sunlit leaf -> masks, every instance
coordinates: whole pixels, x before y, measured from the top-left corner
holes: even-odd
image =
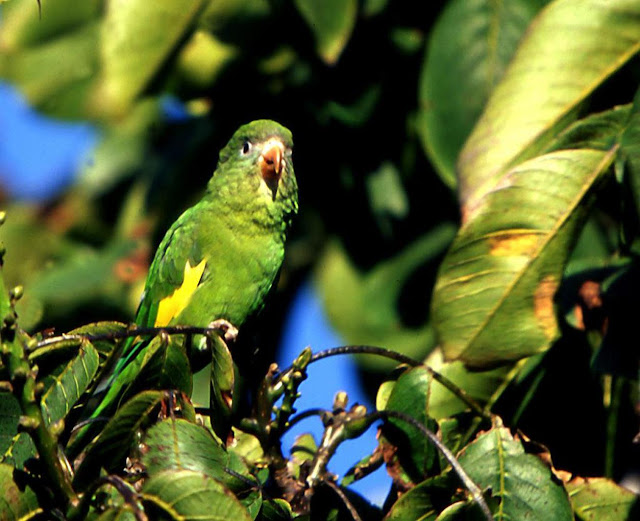
[[[488,0],[455,0],[447,4],[431,32],[420,80],[419,93],[420,99],[419,130],[423,145],[442,178],[450,186],[456,186],[455,163],[462,146],[479,116],[491,92],[502,76],[524,32],[543,2],[539,0],[513,0],[498,3]]]
[[[296,6],[314,34],[317,52],[327,64],[334,64],[338,60],[340,55],[347,44],[353,30],[356,19],[358,4],[357,0],[295,0]]]
[[[149,2],[142,0],[115,0],[108,3],[101,40],[102,75],[101,83],[93,101],[96,111],[113,115],[120,115],[129,107],[136,97],[143,93],[163,65],[167,63],[184,42],[185,38],[193,31],[195,22],[206,2],[202,0],[192,0],[186,3],[178,0],[171,0],[160,2]]]
[[[38,3],[31,0],[11,0],[2,8],[2,31],[0,31],[0,48],[7,52],[12,52],[29,47],[43,44],[59,35],[70,32],[74,29],[97,17],[100,12],[103,2],[99,0],[79,3],[75,0],[57,0],[42,5],[42,13],[39,12]]]
[[[185,80],[191,85],[201,88],[211,86],[238,53],[238,49],[219,40],[211,34],[204,31],[196,31],[185,46],[178,59],[178,67]]]
[[[640,499],[638,495],[618,485],[614,482],[605,478],[576,478],[565,484],[577,521],[628,521],[636,518],[640,511]]]
[[[483,490],[489,490],[492,498],[498,498],[499,504],[493,512],[496,521],[504,521],[518,519],[528,519],[532,521],[573,521],[573,516],[568,497],[562,485],[558,483],[551,470],[541,459],[534,455],[526,453],[520,440],[512,436],[507,428],[497,427],[481,434],[458,455],[459,462],[474,482]]]
[[[498,186],[479,201],[458,234],[441,266],[433,297],[433,319],[440,337],[442,349],[447,359],[459,359],[469,365],[481,367],[521,358],[546,350],[558,334],[553,298],[560,282],[564,265],[586,215],[592,189],[615,159],[616,147],[607,152],[592,150],[571,150],[554,152],[528,161],[510,170]]]
[[[84,342],[79,346],[78,355],[69,362],[59,375],[54,378],[54,382],[44,394],[41,401],[41,406],[44,420],[47,426],[64,418],[88,387],[97,371],[99,364],[99,354],[90,342]]]
[[[494,90],[480,119],[462,150],[458,164],[460,195],[466,213],[473,212],[479,201],[500,185],[502,171],[540,151],[556,133],[572,119],[579,104],[600,84],[640,50],[640,4],[634,0],[616,0],[609,2],[594,0],[557,0],[541,12],[523,40],[501,82]]]

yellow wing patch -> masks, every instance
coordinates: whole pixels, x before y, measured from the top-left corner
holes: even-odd
[[[192,267],[187,259],[184,271],[184,276],[182,285],[171,294],[160,301],[155,322],[155,327],[162,327],[168,325],[172,319],[181,313],[187,306],[200,281],[206,265],[206,260],[202,260],[197,266]]]

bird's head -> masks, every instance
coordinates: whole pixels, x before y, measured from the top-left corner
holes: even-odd
[[[257,120],[240,127],[220,153],[218,168],[209,185],[210,190],[222,194],[236,192],[235,200],[246,198],[249,205],[261,205],[274,212],[295,213],[297,209],[297,185],[293,169],[292,156],[293,141],[291,132],[277,122],[269,120]]]

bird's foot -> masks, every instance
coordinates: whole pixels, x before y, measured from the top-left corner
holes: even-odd
[[[210,323],[208,327],[216,329],[221,333],[224,340],[227,345],[231,343],[235,342],[239,332],[237,328],[232,324],[228,321],[224,319],[217,319]]]

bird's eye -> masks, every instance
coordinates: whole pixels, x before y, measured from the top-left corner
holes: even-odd
[[[251,144],[249,141],[245,141],[242,146],[241,153],[244,155],[248,154],[251,149]]]

